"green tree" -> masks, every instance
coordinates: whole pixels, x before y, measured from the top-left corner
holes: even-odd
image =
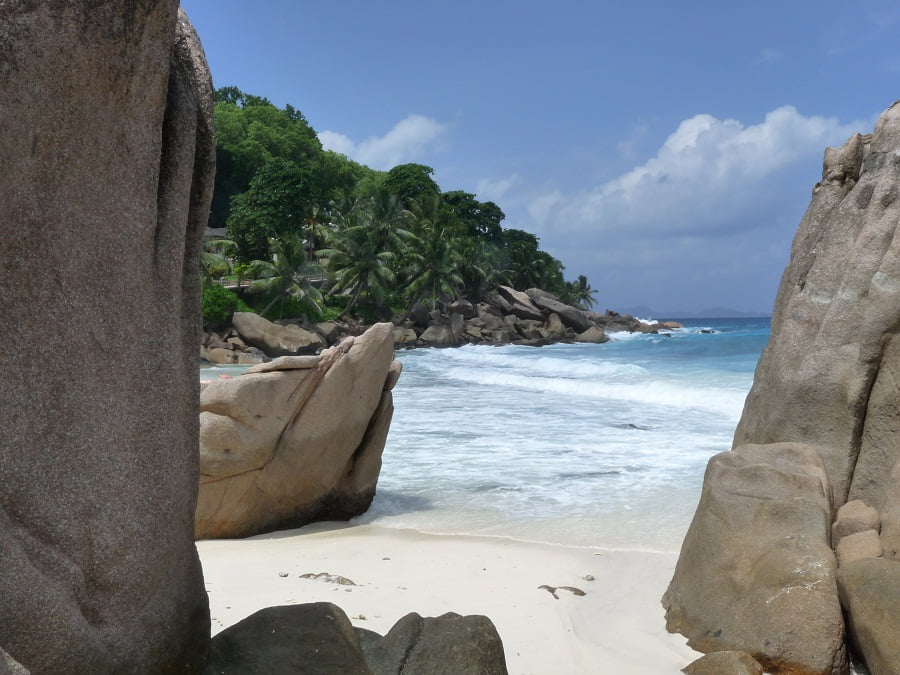
[[[410,248],[406,260],[405,275],[408,281],[406,292],[409,306],[421,300],[435,309],[441,297],[456,298],[464,284],[461,271],[464,260],[461,250],[469,243],[456,236],[451,228],[442,222],[441,203],[440,196],[434,195],[414,202],[412,210],[417,236],[415,246]]]
[[[396,276],[392,268],[397,254],[379,245],[379,237],[373,236],[371,200],[348,198],[332,205],[331,214],[335,228],[329,236],[330,247],[319,252],[326,261],[326,270],[331,281],[330,292],[349,295],[350,299],[338,318],[350,313],[364,297],[377,306],[381,306],[392,289]]]
[[[271,161],[262,167],[253,178],[247,190],[232,200],[232,209],[227,222],[228,235],[237,245],[237,257],[243,261],[267,259],[269,255],[269,241],[301,232],[315,208],[314,189],[315,175],[312,167],[301,168],[291,161],[279,158]]]
[[[597,291],[591,287],[585,275],[579,275],[574,282],[566,282],[567,291],[564,297],[565,301],[571,304],[577,305],[583,309],[591,309],[596,303],[596,299],[593,297]]]
[[[447,210],[464,229],[468,236],[494,241],[501,237],[502,230],[501,223],[506,216],[503,212],[494,202],[479,202],[473,194],[458,190],[443,193],[442,197]]]
[[[289,105],[280,110],[265,98],[247,94],[235,87],[225,87],[217,91],[215,110],[217,167],[210,221],[211,227],[222,227],[228,220],[232,197],[245,191],[256,174],[264,165],[277,158],[289,160],[299,167],[313,166],[320,161],[322,153],[321,145],[315,132],[300,112]]]
[[[221,239],[203,241],[200,260],[202,283],[205,285],[212,282],[215,278],[220,278],[230,273],[232,267],[229,258],[237,250],[234,241]]]
[[[433,168],[421,164],[410,163],[395,166],[391,169],[384,180],[384,187],[399,198],[406,209],[411,208],[412,203],[425,197],[440,194],[440,189],[435,181],[431,177],[434,172]]]
[[[308,315],[317,318],[321,315],[321,304],[323,300],[321,293],[312,283],[311,278],[320,272],[317,266],[308,258],[303,239],[295,232],[278,239],[274,239],[270,242],[271,258],[267,260],[256,260],[250,263],[251,271],[255,279],[250,286],[250,292],[270,297],[270,301],[260,313],[264,317],[280,300],[283,309],[286,298],[293,298]]]

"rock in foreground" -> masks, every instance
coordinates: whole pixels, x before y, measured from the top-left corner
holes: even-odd
[[[412,612],[399,620],[385,637],[364,629],[354,629],[346,615],[339,607],[325,602],[265,608],[212,638],[212,655],[205,675],[398,675],[402,673],[428,675],[507,675],[502,642],[492,622],[485,616],[462,616],[451,613],[428,619]]]
[[[405,673],[426,673],[430,675],[457,675],[461,673],[476,675],[508,675],[501,638],[491,620],[481,615],[462,616],[454,613],[447,613],[438,617],[422,617],[416,613],[410,613],[399,620],[384,637],[367,630],[357,629],[366,660],[375,675],[401,675]]]
[[[900,627],[895,619],[900,605],[900,429],[900,237],[896,236],[900,215],[900,107],[896,103],[882,115],[872,136],[856,135],[839,149],[826,149],[822,180],[800,225],[775,303],[770,342],[761,356],[735,437],[734,451],[711,459],[702,496],[666,598],[670,630],[682,632],[701,651],[715,651],[717,641],[727,640],[730,648],[747,651],[772,672],[842,674],[848,671],[839,642],[843,626],[833,597],[836,567],[844,613],[849,619],[850,642],[874,673],[900,673]],[[755,470],[762,480],[735,483],[735,472],[721,471],[726,462],[741,462],[747,447],[768,448]],[[833,504],[825,505],[811,474],[796,463],[798,446],[821,459]],[[837,555],[828,550],[829,533]],[[833,524],[831,507],[840,507]],[[713,625],[728,618],[720,630]]]
[[[393,408],[391,390],[399,371],[399,362],[392,367],[393,325],[378,323],[361,336],[348,338],[317,356],[284,357],[252,368],[239,377],[207,383],[201,394],[200,433],[200,493],[196,516],[196,538],[243,537],[277,529],[293,528],[321,519],[347,519],[365,511],[373,498]]]
[[[747,445],[717,455],[710,460],[698,509],[684,541],[675,574],[663,599],[668,631],[685,634],[691,647],[705,653],[730,650],[747,652],[771,672],[829,675],[846,671],[843,624],[836,584],[836,565],[829,541],[831,522],[830,488],[820,456],[813,448],[795,443],[759,446]]]
[[[199,340],[199,252],[213,185],[212,86],[199,42],[175,0],[70,0],[66,2],[0,1],[0,219],[4,235],[0,251],[0,285],[5,291],[0,331],[6,337],[0,374],[0,649],[33,673],[188,673],[201,671],[209,642],[208,604],[193,538],[193,516],[197,491],[197,344]]]

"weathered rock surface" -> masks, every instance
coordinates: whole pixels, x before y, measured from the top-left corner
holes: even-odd
[[[900,273],[900,237],[895,236],[900,217],[900,105],[895,104],[882,115],[872,136],[856,135],[840,148],[826,150],[822,177],[798,231],[776,301],[770,341],[761,358],[734,442],[737,453],[745,443],[805,442],[821,456],[832,486],[833,505],[841,507],[830,529],[840,566],[842,604],[850,612],[852,632],[873,672],[900,672],[898,664],[884,665],[885,643],[898,655],[900,627],[888,620],[874,639],[874,629],[860,627],[865,605],[874,612],[896,612],[900,594],[893,567],[900,551]],[[794,641],[815,644],[800,616],[792,620]],[[726,559],[707,570],[711,577],[730,578],[735,570]],[[713,517],[701,500],[694,523]],[[794,501],[811,502],[805,490],[798,486],[793,495]],[[743,635],[741,648],[753,652],[754,635]],[[746,491],[749,496],[765,497],[767,490],[753,486]],[[794,538],[809,530],[809,523],[798,523]],[[757,582],[750,594],[762,593],[766,583]],[[797,573],[793,585],[805,583],[803,574]],[[743,630],[751,629],[754,622],[742,620]],[[715,555],[715,542],[702,543]],[[697,591],[687,604],[694,602],[705,593]],[[696,559],[700,550],[691,548],[690,557]],[[831,584],[823,577],[819,590]],[[679,586],[689,596],[686,585]]]
[[[30,675],[28,670],[0,648],[0,675]]]
[[[681,671],[687,675],[763,675],[763,669],[758,662],[745,652],[729,651],[721,651],[707,654],[693,662]]]
[[[366,660],[375,675],[400,675],[404,673],[427,673],[431,675],[457,675],[464,673],[483,675],[506,675],[507,670],[501,638],[493,624],[487,617],[478,615],[461,616],[454,613],[424,618],[414,612],[400,619],[384,637],[370,631],[357,629]]]
[[[775,672],[831,674],[846,672],[843,624],[835,581],[836,563],[828,542],[831,523],[830,485],[817,449],[796,443],[762,445],[746,445],[714,456],[708,464],[699,506],[686,536],[673,579],[663,599],[668,630],[686,635],[690,646],[705,653],[731,650],[749,652],[763,667]]]
[[[256,314],[247,312],[235,312],[232,319],[232,324],[234,328],[246,342],[260,349],[268,356],[273,357],[286,355],[307,354],[312,354],[326,346],[325,340],[318,333],[305,330],[299,326],[293,324],[283,325],[273,323]]]
[[[860,482],[853,494],[880,508],[878,472],[885,481],[896,458],[897,434],[885,433],[897,422],[890,420],[898,404],[896,399],[879,404],[872,387],[889,392],[894,383],[895,350],[891,342],[900,320],[900,237],[894,237],[900,214],[900,165],[894,159],[900,146],[900,107],[896,103],[881,116],[872,137],[855,135],[843,148],[826,152],[822,181],[814,190],[811,203],[800,224],[775,303],[770,341],[762,356],[735,437],[735,444],[789,441],[807,442],[819,447],[833,486],[836,507],[846,502],[857,458],[870,469],[860,473]]]
[[[577,342],[586,343],[601,344],[609,341],[609,337],[605,335],[602,329],[596,326],[592,326],[583,332],[576,335],[575,340]]]
[[[839,569],[838,582],[841,599],[848,613],[848,629],[854,643],[863,655],[871,675],[892,675],[900,672],[900,563],[878,558],[865,558],[844,565]]]
[[[210,660],[205,673],[209,675],[331,675],[337,674],[356,675],[371,675],[354,629],[345,613],[334,604],[322,602],[296,605],[271,607],[259,611],[219,633],[212,639]]]
[[[211,82],[198,40],[175,0],[77,0],[44,3],[16,0],[0,3],[0,215],[5,237],[0,248],[0,287],[6,289],[0,332],[7,336],[0,371],[0,648],[33,673],[200,672],[209,641],[208,605],[192,534],[197,485],[197,346],[199,342],[199,248],[211,196],[214,161]],[[49,316],[66,334],[47,328]]]
[[[885,557],[896,560],[900,560],[900,462],[897,462],[889,476],[889,484],[894,488],[886,491],[885,500],[880,513],[881,519],[880,535]]]
[[[880,526],[880,518],[877,510],[869,506],[860,500],[853,500],[846,503],[838,509],[835,520],[832,526],[832,545],[837,546],[842,537],[870,530],[878,530]]]
[[[873,529],[846,535],[839,542],[835,548],[835,552],[838,565],[842,566],[850,562],[864,558],[880,557],[883,552],[879,534]]]
[[[554,313],[559,317],[563,324],[572,329],[577,333],[582,333],[588,330],[592,325],[583,312],[573,307],[560,302],[556,297],[549,293],[540,289],[533,288],[526,291],[526,294],[536,306],[548,313]]]
[[[383,450],[393,410],[390,388],[397,380],[399,364],[392,367],[393,325],[384,323],[373,326],[362,336],[347,339],[317,356],[284,357],[252,368],[237,378],[212,381],[202,390],[200,421],[200,493],[196,516],[196,538],[242,537],[270,530],[299,526],[322,518],[345,519],[366,511],[374,495]]]

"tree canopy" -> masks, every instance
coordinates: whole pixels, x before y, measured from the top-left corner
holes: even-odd
[[[594,291],[583,276],[574,283],[564,281],[562,263],[540,248],[538,238],[526,231],[502,226],[506,216],[498,205],[461,190],[442,192],[431,167],[414,163],[402,164],[380,172],[322,147],[314,130],[300,111],[287,104],[282,110],[263,97],[248,94],[233,86],[216,91],[217,170],[210,225],[217,228],[226,225],[240,269],[254,270],[263,277],[253,288],[266,290],[268,310],[274,308],[272,297],[303,300],[313,314],[321,305],[342,307],[343,312],[362,311],[383,315],[421,301],[433,307],[461,295],[476,303],[500,282],[520,288],[539,287],[561,296],[569,302],[592,303]],[[321,295],[301,278],[314,268],[325,276]]]

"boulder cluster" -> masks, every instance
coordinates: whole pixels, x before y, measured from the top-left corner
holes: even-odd
[[[485,301],[475,304],[463,299],[450,302],[443,310],[431,309],[420,303],[415,304],[406,316],[394,318],[393,340],[395,348],[450,347],[473,344],[541,346],[561,342],[603,343],[609,340],[608,332],[664,333],[682,325],[675,322],[645,323],[629,315],[608,310],[603,314],[578,308],[564,303],[551,293],[534,288],[523,291],[500,285]],[[236,312],[233,317],[231,327],[223,333],[208,332],[204,335],[200,353],[202,361],[218,364],[256,364],[277,356],[314,354],[326,347],[335,345],[346,336],[358,335],[369,327],[357,322],[333,322],[311,323],[300,320],[273,323],[255,314]]]
[[[475,305],[466,300],[458,300],[449,304],[444,312],[432,310],[421,304],[414,305],[407,318],[398,324],[395,330],[395,344],[399,347],[433,346],[448,347],[466,344],[508,344],[538,346],[561,342],[602,343],[608,341],[607,331],[619,331],[651,333],[680,326],[674,323],[652,324],[644,323],[629,315],[622,315],[609,310],[604,314],[588,311],[563,303],[553,294],[536,288],[520,291],[507,286],[500,286],[483,301]]]
[[[863,662],[871,673],[900,673],[900,237],[896,236],[900,218],[900,105],[895,104],[880,117],[873,135],[855,135],[842,148],[826,150],[822,182],[815,186],[811,204],[800,225],[776,300],[770,341],[759,362],[731,450],[714,456],[709,462],[697,511],[684,541],[676,571],[663,600],[669,630],[686,635],[691,646],[709,655],[728,651],[735,666],[717,673],[761,672],[833,675],[847,674],[854,660]]]
[[[334,604],[321,602],[262,609],[213,637],[208,675],[259,673],[267,675],[335,675],[401,675],[405,673],[503,675],[508,673],[501,639],[492,622],[482,615],[462,616],[452,613],[426,618],[412,612],[399,620],[384,637],[370,630],[353,627],[345,613]]]

